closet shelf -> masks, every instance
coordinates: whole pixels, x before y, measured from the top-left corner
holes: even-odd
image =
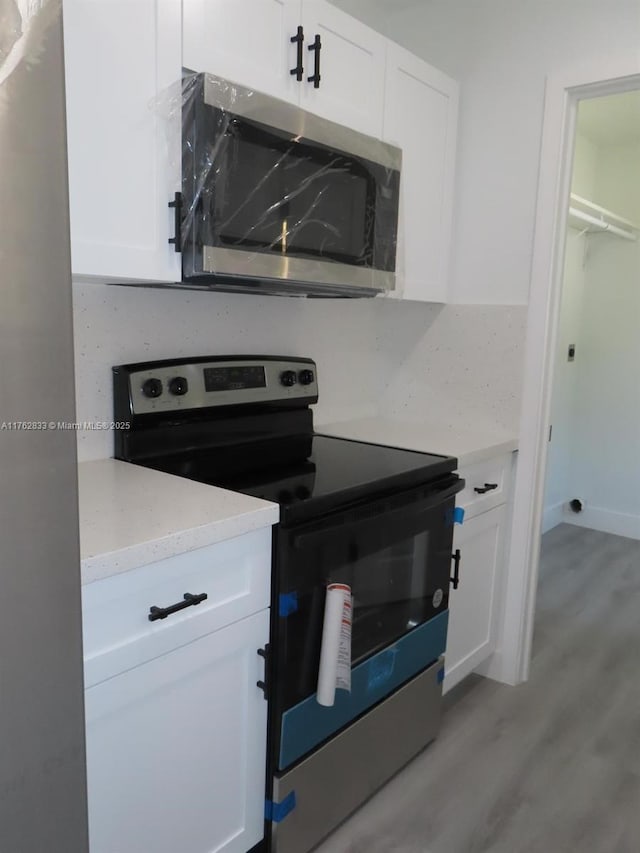
[[[576,228],[582,228],[589,233],[606,232],[625,239],[635,241],[638,237],[640,226],[625,218],[580,196],[572,193],[570,197],[569,218],[569,224]]]

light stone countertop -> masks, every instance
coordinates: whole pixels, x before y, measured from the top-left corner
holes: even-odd
[[[396,419],[372,417],[350,421],[316,425],[316,432],[337,437],[391,446],[409,450],[454,456],[462,467],[515,451],[518,447],[517,435],[500,428],[487,425],[474,427],[451,425],[441,422],[407,422]]]
[[[117,460],[109,459],[79,463],[79,492],[81,567],[82,584],[88,583],[275,524],[279,518],[279,508],[277,504]]]

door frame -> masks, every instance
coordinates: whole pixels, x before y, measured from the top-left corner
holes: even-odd
[[[529,675],[536,601],[552,389],[564,264],[565,245],[574,150],[577,108],[580,100],[640,89],[640,53],[635,61],[607,59],[548,77],[546,85],[539,179],[536,211],[524,364],[523,394],[517,476],[515,486],[512,530],[509,551],[509,569],[505,598],[502,640],[497,665],[490,674],[512,685],[526,681]]]

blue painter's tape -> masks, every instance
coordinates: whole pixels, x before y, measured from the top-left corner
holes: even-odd
[[[461,507],[455,507],[453,513],[453,523],[463,524],[465,515],[465,510]]]
[[[393,674],[398,651],[396,647],[385,650],[371,658],[368,664],[368,678],[367,689],[369,692],[374,691],[381,687],[390,680]]]
[[[440,684],[444,681],[445,675],[445,669],[446,668],[442,667],[438,670],[437,677],[437,683]]]
[[[279,617],[286,617],[298,610],[298,603],[297,592],[292,592],[279,595]]]
[[[265,820],[275,823],[283,821],[296,807],[296,795],[294,789],[280,803],[276,803],[270,800],[265,800]]]
[[[278,763],[279,770],[284,770],[323,741],[390,694],[402,684],[423,670],[445,652],[449,610],[445,610],[401,637],[391,649],[386,649],[352,667],[351,692],[336,690],[335,705],[328,707],[319,705],[314,693],[298,704],[287,710],[282,714]]]

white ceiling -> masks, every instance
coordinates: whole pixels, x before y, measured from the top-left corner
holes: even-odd
[[[640,91],[580,101],[578,113],[578,131],[596,144],[617,144],[640,143]]]

